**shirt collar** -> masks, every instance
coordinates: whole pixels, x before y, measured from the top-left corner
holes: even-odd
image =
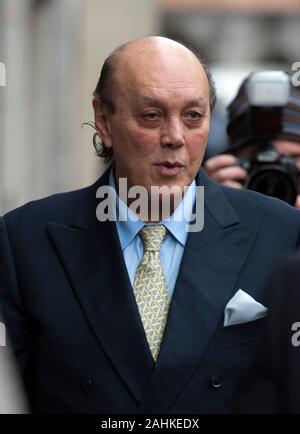
[[[194,179],[188,188],[181,202],[171,216],[169,220],[164,220],[159,223],[163,224],[168,230],[182,246],[185,246],[188,233],[185,226],[190,222],[196,195],[196,184]],[[138,220],[136,215],[119,197],[116,193],[116,224],[122,250],[126,248],[138,233],[147,223],[141,220]],[[114,188],[117,194],[117,192],[115,181],[113,173],[113,165],[109,175],[109,185]]]

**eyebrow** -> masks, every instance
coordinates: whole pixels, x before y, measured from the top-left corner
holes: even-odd
[[[150,97],[146,96],[142,96],[139,98],[141,104],[144,105],[156,106],[160,107],[164,105],[162,101],[155,98]],[[203,97],[197,97],[199,98],[194,98],[190,100],[186,100],[186,104],[184,105],[187,107],[193,106],[197,106],[206,107],[207,105]]]

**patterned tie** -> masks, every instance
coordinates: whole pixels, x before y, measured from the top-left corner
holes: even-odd
[[[169,302],[167,286],[160,260],[160,247],[167,233],[166,228],[162,225],[151,225],[142,227],[140,232],[144,245],[144,254],[135,274],[134,287],[134,293],[149,345],[153,357],[156,362],[159,351],[160,345],[163,335],[169,307]]]

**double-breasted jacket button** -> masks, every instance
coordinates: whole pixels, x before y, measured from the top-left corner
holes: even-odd
[[[210,383],[213,388],[220,388],[223,384],[223,379],[220,375],[216,374],[211,377]]]
[[[85,393],[89,393],[91,391],[92,387],[93,384],[91,379],[86,379],[81,382],[81,390]]]

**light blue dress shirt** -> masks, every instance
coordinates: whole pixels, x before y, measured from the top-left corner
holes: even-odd
[[[160,255],[168,290],[169,298],[171,299],[174,289],[188,233],[186,227],[190,220],[192,213],[196,195],[196,184],[194,180],[187,190],[182,200],[174,212],[169,220],[164,220],[160,222],[168,229],[168,233],[161,246]],[[144,226],[148,224],[141,220],[136,221],[136,216],[116,194],[116,226],[125,262],[130,280],[133,287],[136,270],[143,256],[144,252],[143,242],[139,234],[139,232]],[[109,181],[109,185],[117,191],[112,168],[110,172]],[[119,218],[120,215],[127,216],[127,215],[134,217],[125,221]]]

